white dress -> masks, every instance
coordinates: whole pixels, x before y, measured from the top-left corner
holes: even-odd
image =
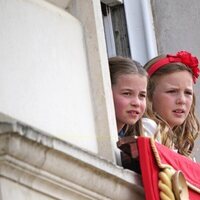
[[[158,126],[157,126],[156,122],[151,119],[147,118],[142,118],[142,123],[144,130],[144,136],[146,137],[150,137],[154,136],[154,135],[157,131]]]

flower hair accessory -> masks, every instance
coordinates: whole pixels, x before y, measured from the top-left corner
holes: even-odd
[[[185,64],[186,66],[192,70],[193,78],[194,83],[196,83],[196,79],[197,79],[200,73],[200,69],[198,67],[198,59],[196,57],[192,56],[192,54],[186,51],[181,51],[174,55],[168,54],[166,57],[159,60],[150,67],[147,71],[150,77],[153,73],[154,73],[160,68],[165,65],[169,63],[172,63],[177,62]]]

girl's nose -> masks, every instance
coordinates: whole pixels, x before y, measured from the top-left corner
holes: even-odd
[[[139,106],[140,102],[139,98],[137,97],[135,97],[131,99],[131,105],[134,106]]]
[[[185,102],[185,95],[184,94],[180,94],[177,98],[176,103],[179,104],[184,104]]]

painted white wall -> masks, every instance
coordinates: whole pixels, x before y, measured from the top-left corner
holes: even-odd
[[[93,104],[95,116],[96,129],[96,133],[98,146],[98,155],[107,159],[115,163],[115,152],[120,152],[116,145],[118,138],[116,123],[111,85],[110,77],[109,72],[108,59],[106,51],[106,47],[104,31],[100,1],[94,0],[73,0],[67,10],[75,17],[80,21],[82,25],[84,30],[86,49],[87,54],[88,58],[88,68],[90,76],[90,82],[92,93]]]
[[[91,95],[89,85],[87,63],[84,44],[84,39],[80,22],[65,11],[60,10],[44,1],[38,0],[28,0],[24,1],[18,0],[14,0],[10,1],[0,0],[0,72],[0,111],[32,126],[49,133],[59,138],[70,142],[93,152],[97,152],[97,148],[95,132],[95,120],[93,115]]]

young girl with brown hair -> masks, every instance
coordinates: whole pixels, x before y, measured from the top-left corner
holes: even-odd
[[[111,82],[115,111],[117,128],[118,132],[119,139],[128,136],[152,136],[155,131],[157,126],[155,122],[147,118],[143,118],[146,108],[147,79],[147,73],[141,65],[141,64],[129,58],[118,56],[109,59],[109,65]],[[121,156],[122,166],[137,172],[140,172],[139,164],[138,160],[134,161],[130,156],[122,152],[121,151]]]
[[[118,132],[119,137],[121,137],[133,135],[138,136],[140,135],[145,136],[153,134],[151,130],[155,128],[155,123],[151,120],[146,118],[144,119],[142,118],[145,112],[146,107],[147,79],[147,73],[139,62],[132,60],[132,59],[120,56],[116,56],[109,59],[109,64],[111,83],[112,87],[113,99],[115,108],[116,120]]]

